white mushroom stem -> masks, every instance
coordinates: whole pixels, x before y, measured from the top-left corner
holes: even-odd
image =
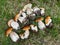
[[[8,21],[8,26],[14,28],[12,29],[16,29],[16,30],[20,28],[18,23],[12,19]]]
[[[46,28],[45,24],[41,21],[39,21],[38,24],[39,29],[43,30],[44,29]]]
[[[20,29],[19,24],[17,22],[13,21],[12,23],[11,21],[11,26],[12,28],[18,30],[16,29]]]
[[[11,40],[14,42],[16,42],[19,38],[18,34],[14,32],[11,32],[10,35]]]
[[[26,16],[27,15],[23,12],[19,17],[19,19],[18,19],[21,23],[25,20]]]

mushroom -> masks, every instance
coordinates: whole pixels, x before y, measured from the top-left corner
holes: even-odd
[[[45,10],[46,9],[42,8],[34,7],[33,9],[34,13],[38,16],[39,15],[40,16],[44,16]]]
[[[32,30],[36,32],[38,31],[38,27],[35,25],[32,24],[30,25],[31,29]]]
[[[24,11],[20,10],[20,11],[16,16],[15,14],[14,21],[16,21],[17,22],[19,18],[19,17],[22,13]]]
[[[17,22],[20,15],[21,14],[17,14],[16,16],[15,14],[14,21],[16,21]]]
[[[52,28],[53,24],[52,25],[52,20],[50,16],[47,16],[45,19],[45,21],[46,27],[51,28]]]
[[[21,13],[18,19],[21,23],[25,22],[27,17],[26,14],[27,13],[22,12],[22,15]]]
[[[34,21],[38,22],[38,28],[42,30],[44,30],[46,27],[44,23],[42,22],[43,18],[41,17],[38,18]]]
[[[19,38],[18,34],[17,33],[12,31],[10,34],[10,37],[13,42],[17,42]]]
[[[33,14],[29,15],[29,19],[31,20],[35,20],[36,14],[32,13]]]
[[[27,39],[29,37],[29,33],[31,33],[27,30],[22,34],[20,34],[21,39]]]
[[[18,34],[12,31],[14,29],[10,27],[10,28],[7,29],[5,35],[6,33],[7,38],[9,35],[10,37],[14,43],[15,42],[19,39],[19,38]]]
[[[27,18],[26,13],[24,13],[21,9],[19,13],[20,14],[17,14],[14,18],[15,21],[20,21],[18,22],[23,23],[26,19]]]
[[[45,9],[44,8],[40,8],[40,12],[41,16],[44,16],[45,14]]]
[[[19,24],[15,21],[12,19],[8,21],[8,26],[14,28],[12,29],[17,29],[15,30],[20,29]]]

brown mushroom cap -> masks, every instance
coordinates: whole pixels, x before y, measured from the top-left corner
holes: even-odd
[[[48,16],[47,15],[46,19],[50,19],[52,17]]]
[[[50,18],[52,17],[48,16],[45,18],[45,23],[47,24],[48,23]]]
[[[11,27],[7,29],[5,35],[6,33],[7,38],[8,36],[11,32],[13,28],[12,29]]]
[[[44,18],[40,17],[36,19],[35,22],[39,22],[41,20],[42,22],[43,19]]]
[[[14,18],[15,21],[17,21],[20,15],[21,15],[23,11],[21,9],[19,13],[20,14],[17,14]]]
[[[19,14],[17,14],[14,18],[15,21],[17,21],[19,17]]]
[[[30,26],[25,26],[24,25],[23,30],[25,30],[25,31],[30,29]]]

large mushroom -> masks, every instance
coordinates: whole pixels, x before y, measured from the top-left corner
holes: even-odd
[[[18,30],[19,28],[20,30],[20,27],[18,23],[19,22],[17,22],[12,19],[8,21],[8,26],[13,28],[14,29]]]
[[[42,30],[44,30],[46,27],[44,23],[42,22],[43,18],[41,17],[38,18],[34,21],[38,22],[38,28]]]
[[[10,34],[10,37],[13,42],[17,42],[19,38],[18,34],[17,33],[12,31]]]

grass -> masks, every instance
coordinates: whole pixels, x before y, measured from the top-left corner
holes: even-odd
[[[38,34],[33,33],[31,32],[29,39],[23,40],[17,41],[19,42],[13,43],[10,39],[10,38],[5,36],[5,30],[9,27],[7,25],[7,21],[12,18],[18,13],[19,13],[20,9],[22,9],[22,8],[26,3],[27,5],[26,1],[27,3],[27,0],[21,0],[23,1],[19,0],[0,0],[0,45],[60,45],[60,0],[34,0],[30,2],[34,5],[32,6],[44,7],[46,10],[46,15],[45,13],[46,16],[49,15],[51,16],[53,20],[54,26],[52,29],[47,29],[48,31],[48,33],[46,33],[43,31],[41,31],[39,30]]]

